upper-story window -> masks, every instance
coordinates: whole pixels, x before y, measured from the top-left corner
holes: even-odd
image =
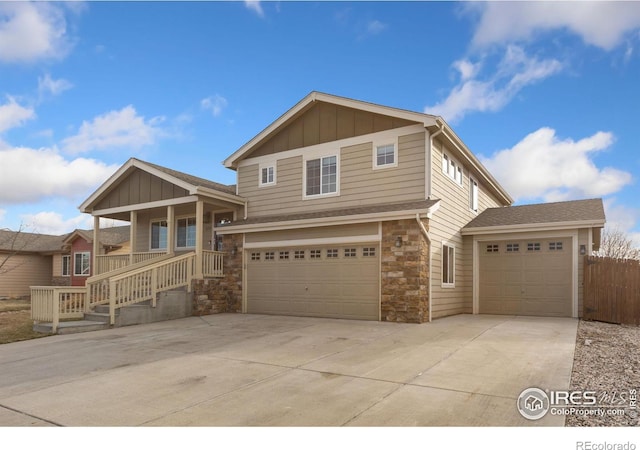
[[[373,168],[376,169],[380,168],[397,167],[398,162],[397,147],[396,142],[373,142],[373,162],[374,160]]]
[[[462,179],[463,175],[462,166],[456,161],[447,154],[443,152],[442,165],[442,170],[450,179],[454,181],[462,187],[463,182]]]
[[[470,205],[470,209],[474,212],[478,212],[479,204],[479,192],[478,183],[472,178],[469,179],[470,195],[469,199]]]
[[[338,165],[336,155],[314,159],[306,160],[306,177],[305,196],[313,196],[337,193]]]
[[[276,171],[275,164],[267,164],[265,165],[260,165],[260,181],[259,185],[262,186],[274,185],[276,182]]]

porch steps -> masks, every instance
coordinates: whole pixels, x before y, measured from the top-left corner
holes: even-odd
[[[110,328],[108,321],[106,323],[92,320],[79,320],[73,321],[60,322],[58,325],[57,334],[69,334],[93,331],[104,330]],[[44,322],[42,323],[34,324],[33,330],[37,332],[49,334],[53,334],[53,324]]]

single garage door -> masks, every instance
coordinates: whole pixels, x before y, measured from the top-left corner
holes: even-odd
[[[553,239],[539,239],[489,242],[480,244],[479,253],[479,313],[571,317],[572,313],[572,238],[565,237]]]
[[[376,244],[366,245],[349,245],[288,248],[252,249],[247,252],[247,312],[252,313],[371,320],[379,320],[379,248]]]

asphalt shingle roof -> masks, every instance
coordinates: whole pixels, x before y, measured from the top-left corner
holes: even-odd
[[[589,221],[605,221],[605,214],[602,199],[582,200],[514,206],[495,208],[488,208],[466,225],[463,229],[517,225]]]
[[[215,190],[235,195],[236,193],[236,189],[235,185],[226,185],[178,171],[152,163],[137,159],[139,161],[167,174],[193,185]]]
[[[0,230],[0,251],[19,252],[51,252],[60,251],[63,245],[63,241],[66,235],[60,236],[23,232],[23,231]]]

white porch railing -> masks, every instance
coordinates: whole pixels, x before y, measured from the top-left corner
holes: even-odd
[[[51,322],[53,332],[56,333],[60,320],[81,318],[84,316],[87,291],[86,287],[61,287],[33,286],[31,289],[31,319],[37,322]]]
[[[224,256],[224,252],[210,251],[203,251],[203,277],[222,277],[224,274],[223,270]]]
[[[94,274],[98,275],[123,268],[131,265],[165,256],[166,256],[166,253],[160,252],[135,252],[132,256],[128,254],[112,255],[97,255],[96,258]]]

